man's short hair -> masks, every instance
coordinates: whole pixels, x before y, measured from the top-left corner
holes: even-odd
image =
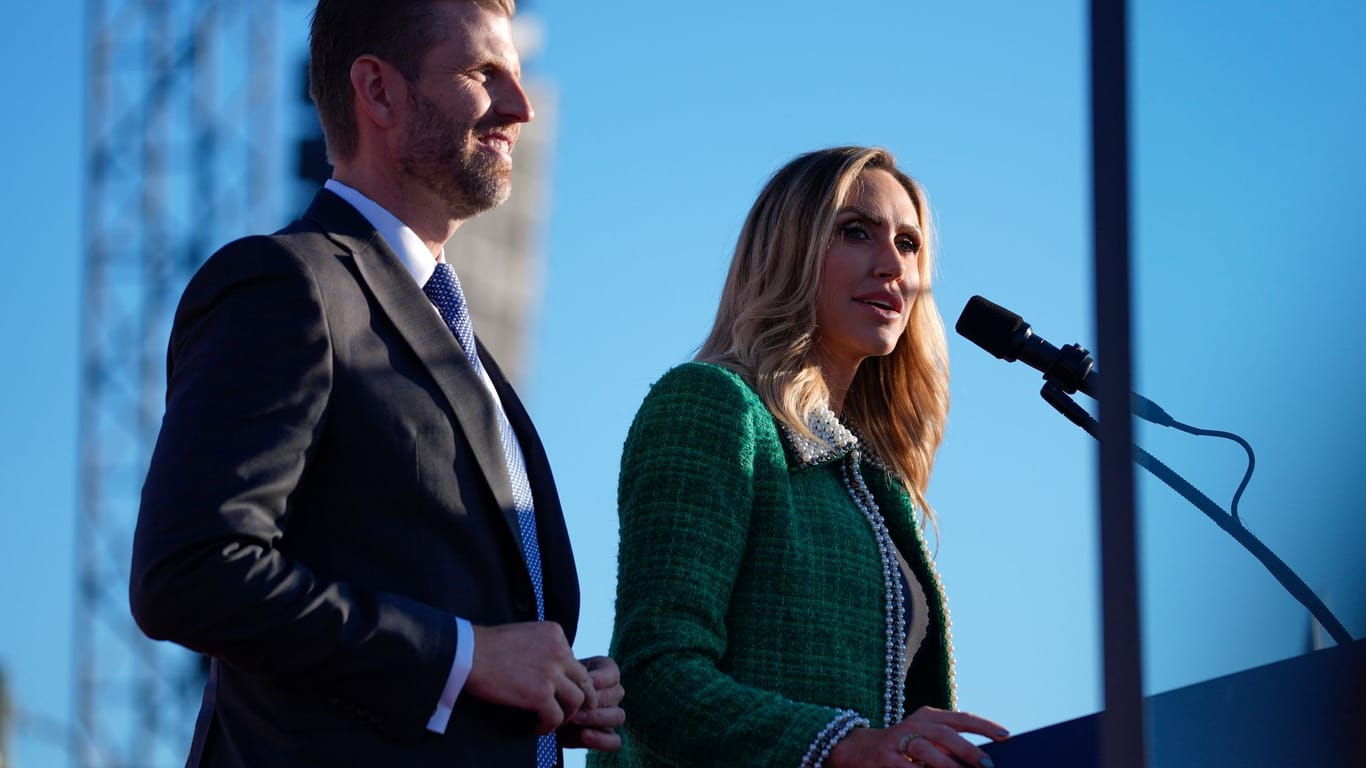
[[[415,81],[421,75],[421,63],[444,29],[436,22],[439,5],[463,1],[511,18],[515,12],[515,0],[323,0],[319,0],[313,14],[310,35],[309,93],[316,106],[326,140],[329,160],[334,163],[353,158],[357,150],[358,135],[350,73],[351,66],[358,57],[369,54],[394,65],[408,81]]]

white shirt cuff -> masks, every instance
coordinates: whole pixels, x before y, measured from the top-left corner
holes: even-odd
[[[472,626],[468,620],[457,617],[455,621],[457,626],[457,646],[455,656],[439,701],[426,727],[428,731],[444,735],[455,703],[471,671],[474,647],[474,635]]]

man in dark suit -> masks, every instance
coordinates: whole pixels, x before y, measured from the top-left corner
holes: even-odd
[[[562,746],[617,749],[622,695],[615,663],[602,657],[578,661],[571,652],[579,601],[575,567],[549,464],[528,415],[487,351],[477,346],[445,245],[462,222],[506,199],[518,128],[532,117],[510,31],[513,0],[320,0],[312,23],[310,81],[336,172],[300,220],[274,235],[239,240],[217,252],[192,279],[177,310],[169,349],[166,412],[146,483],[135,539],[130,590],[133,614],[148,636],[174,641],[213,657],[189,761],[192,766],[546,766],[560,762]]]

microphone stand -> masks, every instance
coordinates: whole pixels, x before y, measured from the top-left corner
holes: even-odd
[[[1294,571],[1231,515],[1174,471],[1142,448],[1134,444],[1133,460],[1182,496],[1228,533],[1263,564],[1289,594],[1302,604],[1324,628],[1339,646],[1344,646],[1353,642],[1353,638],[1341,623]],[[1084,409],[1071,399],[1061,385],[1048,379],[1041,390],[1042,398],[1071,421],[1099,441],[1098,422]]]

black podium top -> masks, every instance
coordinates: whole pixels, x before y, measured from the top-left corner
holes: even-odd
[[[1288,768],[1366,765],[1366,640],[1358,640],[1350,645],[1324,650],[1149,697],[1147,703],[1149,765],[1153,768],[1233,767],[1242,768]],[[1006,742],[983,746],[999,768],[1099,768],[1100,714],[1072,720],[1016,736]]]

